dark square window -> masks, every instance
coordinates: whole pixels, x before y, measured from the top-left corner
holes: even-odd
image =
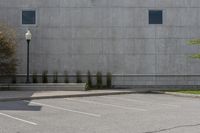
[[[31,10],[27,11],[22,11],[22,24],[36,24],[36,12],[34,10]]]
[[[162,10],[150,10],[149,13],[149,24],[163,24],[163,14]]]

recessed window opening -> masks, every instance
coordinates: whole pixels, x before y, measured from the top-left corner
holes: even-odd
[[[23,10],[22,13],[22,24],[25,25],[35,25],[36,23],[36,11],[34,10]]]
[[[163,11],[161,10],[149,10],[149,24],[163,24]]]

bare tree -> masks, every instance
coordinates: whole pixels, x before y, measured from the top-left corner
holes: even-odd
[[[0,24],[0,75],[2,75],[15,74],[16,72],[17,61],[16,58],[16,35],[14,30],[10,28],[6,25]]]

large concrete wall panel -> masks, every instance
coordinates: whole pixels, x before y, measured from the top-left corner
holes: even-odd
[[[174,85],[200,84],[196,79],[196,75],[200,74],[200,68],[199,70],[200,61],[188,57],[193,53],[199,53],[200,46],[191,46],[187,45],[188,40],[199,37],[200,33],[200,4],[199,0],[0,0],[0,21],[8,24],[15,28],[17,32],[17,56],[20,63],[18,67],[18,74],[22,74],[26,73],[26,43],[24,36],[27,28],[30,28],[33,35],[30,48],[30,68],[31,72],[36,71],[40,72],[47,70],[51,73],[57,71],[61,74],[66,70],[73,74],[78,70],[85,74],[89,69],[93,73],[100,71],[105,73],[109,71],[118,76],[114,77],[114,85]],[[25,9],[35,9],[37,16],[37,24],[33,26],[25,26],[21,24],[21,12]],[[148,10],[163,10],[163,24],[153,25],[148,24]],[[193,83],[193,77],[195,80]]]

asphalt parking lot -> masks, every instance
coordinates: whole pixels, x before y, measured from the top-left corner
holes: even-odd
[[[161,94],[129,94],[127,95],[120,95],[87,97],[73,98],[51,99],[24,101],[0,102],[0,133],[199,133],[200,129],[200,99],[194,98],[187,98],[172,96]]]

